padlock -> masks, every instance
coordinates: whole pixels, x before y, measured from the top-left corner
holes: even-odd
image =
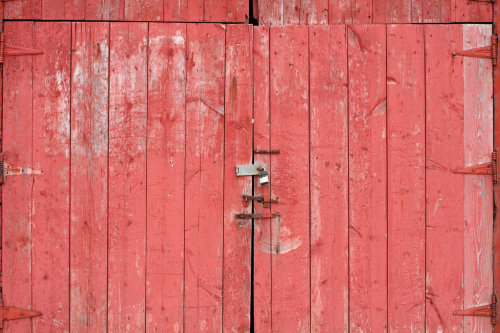
[[[259,181],[260,185],[265,185],[269,183],[269,179],[267,171],[263,170],[260,170],[258,177],[259,177]]]

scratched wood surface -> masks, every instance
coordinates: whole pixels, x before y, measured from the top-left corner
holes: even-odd
[[[254,27],[253,34],[253,110],[254,124],[253,133],[254,141],[253,145],[255,149],[264,150],[272,150],[270,139],[270,84],[269,67],[270,63],[269,52],[269,26]],[[254,326],[255,332],[271,332],[271,298],[272,294],[271,281],[271,264],[273,241],[271,223],[267,220],[258,220],[254,221],[254,259],[253,263],[254,313]],[[273,175],[269,173],[270,185],[260,187],[258,179],[254,179],[254,195],[264,196],[266,190],[269,197],[274,198],[272,191]],[[271,213],[271,209],[277,209],[279,204],[268,207],[254,203],[254,213]],[[266,154],[254,155],[255,163],[267,163],[269,170],[272,166],[270,156]]]
[[[70,162],[70,83],[71,66],[70,59],[71,37],[71,24],[66,22],[35,22],[34,47],[45,52],[34,57],[33,82],[33,167],[45,173],[33,181],[32,191],[33,195],[32,232],[32,306],[36,309],[44,309],[44,316],[33,319],[33,331],[61,331],[69,329],[69,238]]]
[[[246,25],[231,25],[226,27],[225,104],[224,122],[225,126],[224,157],[224,227],[223,316],[223,331],[232,332],[250,332],[251,274],[252,220],[236,220],[235,215],[239,213],[252,213],[252,205],[245,204],[242,199],[242,195],[252,195],[252,177],[236,177],[235,172],[235,165],[252,163],[252,59],[252,26]]]
[[[247,22],[249,17],[249,3],[245,0],[117,0],[16,0],[5,2],[5,18],[17,20],[23,19],[30,20],[107,20],[148,21],[191,22],[229,22],[240,23]]]
[[[185,118],[186,56],[186,24],[172,24],[156,23],[149,26],[148,81],[147,168],[147,251],[146,274],[146,329],[152,331],[179,331],[183,326],[184,237],[184,196]]]
[[[426,74],[426,241],[426,326],[429,331],[438,332],[463,331],[463,319],[452,315],[454,309],[461,309],[463,304],[464,240],[464,180],[462,176],[453,174],[452,170],[464,165],[463,121],[464,117],[464,88],[462,58],[449,56],[453,51],[462,49],[462,27],[458,25],[428,25],[425,30]]]
[[[347,51],[345,25],[311,27],[309,33],[310,81],[310,120],[311,136],[310,140],[311,218],[311,332],[340,332],[348,330],[348,259],[348,166],[348,135],[347,118],[348,114],[347,75]]]
[[[493,290],[493,276],[491,268],[492,248],[493,215],[492,180],[491,176],[465,176],[464,181],[464,288],[464,309],[490,303]],[[468,58],[463,58],[464,92],[464,167],[491,161],[491,153],[493,149],[493,106],[492,93],[493,89],[491,76],[492,70],[492,61],[488,59]],[[463,25],[463,43],[464,49],[486,46],[491,44],[491,25]],[[491,320],[487,318],[478,318],[466,317],[464,321],[464,332],[492,332]]]
[[[71,330],[76,332],[101,331],[106,329],[107,289],[107,235],[108,147],[108,99],[109,23],[72,23],[71,111],[71,165],[70,176],[71,180],[70,223],[70,258]]]
[[[110,30],[109,121],[109,162],[108,237],[108,329],[112,331],[128,331],[133,332],[144,330],[145,320],[145,266],[146,244],[146,142],[147,104],[147,23],[112,23]]]
[[[388,324],[390,332],[425,332],[425,152],[425,86],[424,27],[420,25],[389,25],[387,33],[387,96],[388,183]]]
[[[272,249],[272,327],[275,332],[298,332],[310,330],[310,263],[309,244],[310,238],[309,205],[309,91],[308,40],[308,26],[290,26],[270,28],[270,83],[271,141],[273,148],[280,149],[280,154],[271,156],[272,192],[280,197],[280,202],[276,205],[281,217],[270,220],[274,232],[280,233],[272,237],[277,240]]]
[[[349,101],[349,263],[350,287],[349,293],[350,329],[356,331],[381,332],[386,331],[387,303],[387,187],[386,106],[386,27],[382,25],[349,26],[347,31],[348,49],[349,83]]]
[[[186,149],[185,194],[186,198],[185,231],[185,311],[184,316],[186,332],[213,332],[222,330],[223,223],[224,132],[224,72],[225,26],[212,24],[192,24],[187,27],[188,42],[187,47],[188,60],[187,67],[186,104]]]
[[[32,278],[31,246],[32,242],[32,200],[31,189],[33,185],[33,180],[32,176],[27,175],[23,177],[7,177],[6,182],[2,187],[2,273],[3,297],[6,304],[16,304],[20,307],[31,308],[32,300],[31,290]],[[14,166],[33,167],[33,161],[32,156],[33,132],[33,79],[32,75],[33,65],[33,56],[11,58],[3,64],[3,91],[3,152],[8,163]],[[5,39],[7,43],[34,47],[34,24],[30,22],[7,22],[5,26]],[[4,332],[30,332],[31,320],[5,322]]]

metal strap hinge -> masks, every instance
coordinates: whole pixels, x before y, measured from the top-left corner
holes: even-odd
[[[279,213],[255,213],[251,214],[237,214],[234,216],[238,219],[264,219],[275,218],[279,216]]]
[[[482,58],[492,59],[493,65],[497,65],[497,45],[498,39],[497,35],[491,35],[491,45],[482,47],[465,50],[459,51],[455,51],[452,53],[454,57],[455,56],[471,57]]]
[[[43,54],[43,52],[37,49],[25,47],[14,45],[9,44],[5,42],[5,37],[4,33],[0,33],[0,63],[3,63],[4,61],[5,56],[9,55],[11,56],[32,55]]]
[[[465,316],[486,317],[490,317],[493,325],[497,324],[496,323],[496,317],[497,313],[496,308],[496,304],[497,300],[495,295],[493,295],[492,298],[492,303],[487,305],[480,306],[462,310],[455,311],[452,315],[459,316]]]
[[[480,2],[489,3],[493,3],[496,1],[492,0],[468,0],[468,3],[473,2]]]
[[[30,318],[40,316],[42,315],[42,313],[38,311],[29,310],[12,307],[6,306],[3,305],[3,301],[0,301],[0,328],[3,328],[3,321],[7,321],[21,319]]]
[[[5,176],[24,175],[32,175],[30,174],[36,175],[43,174],[43,171],[39,170],[37,170],[27,167],[14,167],[4,162],[4,154],[0,152],[0,184],[3,184],[5,181]]]
[[[492,175],[494,184],[498,184],[497,165],[497,153],[495,149],[492,154],[492,158],[491,162],[486,163],[468,167],[460,169],[453,170],[453,173],[460,174],[487,175]]]

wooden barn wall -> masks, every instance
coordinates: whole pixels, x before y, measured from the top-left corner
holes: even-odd
[[[41,56],[6,56],[3,71],[3,150],[7,164],[42,170],[43,174],[7,176],[3,188],[2,219],[3,292],[5,304],[40,310],[44,316],[5,323],[7,332],[98,332],[102,331],[243,332],[250,331],[252,271],[255,331],[262,332],[455,332],[493,332],[489,319],[453,317],[454,310],[489,303],[492,291],[492,179],[488,176],[465,176],[452,173],[454,169],[489,161],[492,145],[492,60],[452,56],[453,51],[489,45],[492,25],[382,25],[259,27],[244,25],[126,22],[57,22],[5,21],[6,42],[42,50]],[[235,219],[235,213],[252,213],[252,206],[242,200],[242,194],[263,194],[263,187],[249,177],[235,177],[235,165],[260,161],[269,165],[271,197],[280,201],[268,208],[255,203],[254,212],[279,212],[278,218],[254,221]],[[252,149],[280,149],[280,155],[252,155]]]

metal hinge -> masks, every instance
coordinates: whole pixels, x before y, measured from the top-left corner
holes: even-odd
[[[498,184],[497,169],[497,154],[496,150],[492,152],[492,161],[487,163],[481,164],[460,169],[453,170],[453,173],[462,174],[485,175],[492,175],[494,184]]]
[[[7,321],[14,320],[29,318],[40,316],[42,315],[42,313],[38,311],[29,310],[12,307],[6,306],[3,305],[3,301],[0,300],[0,328],[3,328],[3,321]]]
[[[482,47],[465,50],[459,51],[455,51],[452,53],[454,57],[455,56],[471,57],[493,59],[493,65],[497,65],[497,45],[498,39],[497,35],[491,35],[491,45]]]
[[[278,150],[254,150],[253,153],[256,154],[280,154],[280,151]]]
[[[279,213],[255,213],[251,214],[237,214],[234,216],[238,219],[262,219],[275,218],[279,216]]]
[[[37,170],[27,167],[14,167],[4,162],[4,154],[0,152],[0,184],[3,184],[5,181],[5,176],[24,175],[29,175],[33,174],[36,175],[43,174],[43,171],[39,170]]]
[[[470,2],[480,2],[489,3],[493,3],[496,1],[494,0],[468,0],[468,4]]]
[[[279,200],[277,199],[267,199],[263,196],[259,196],[243,195],[243,199],[245,202],[254,201],[258,203],[263,205],[265,207],[269,207],[269,205],[273,203],[275,204],[279,202]]]
[[[497,300],[495,295],[492,295],[492,303],[487,305],[480,306],[462,310],[455,311],[452,315],[459,316],[465,316],[486,317],[490,317],[493,325],[496,325],[496,317],[497,313],[496,308],[496,304]]]
[[[0,33],[0,63],[4,63],[4,57],[8,55],[12,56],[31,55],[43,54],[43,52],[37,49],[25,47],[9,44],[5,42],[5,37],[4,33]]]

